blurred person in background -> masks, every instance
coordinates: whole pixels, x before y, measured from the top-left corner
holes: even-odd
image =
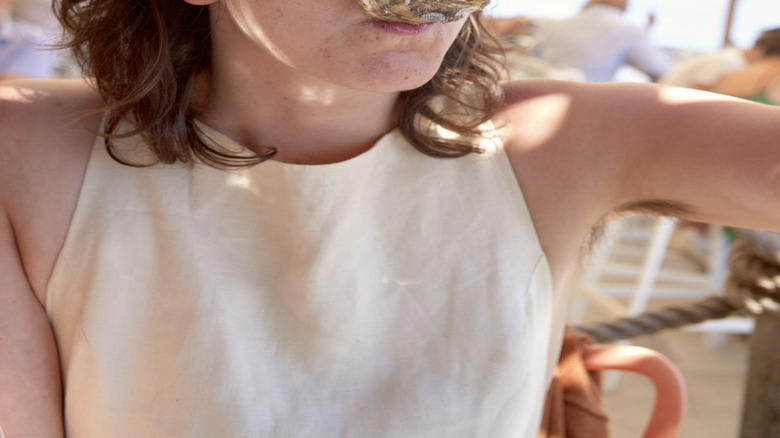
[[[747,66],[723,77],[711,90],[716,92],[768,104],[780,104],[780,27],[762,33],[756,42],[755,47],[759,53]]]
[[[752,47],[746,49],[730,46],[716,52],[700,54],[676,63],[668,73],[658,81],[660,84],[705,90],[710,90],[727,74],[743,69],[751,63],[764,55],[764,50],[761,46],[766,44],[766,40],[762,40],[768,32],[762,32]]]
[[[704,90],[709,90],[726,74],[744,68],[756,53],[754,48],[744,49],[733,46],[729,46],[721,50],[715,52],[699,54],[676,63],[667,74],[660,78],[658,82],[659,84]]]
[[[54,71],[51,53],[45,47],[47,40],[44,31],[33,25],[11,17],[10,12],[12,4],[11,0],[0,0],[0,80],[23,77],[38,78],[46,78],[51,77]]]
[[[534,50],[535,55],[551,64],[564,65],[582,70],[588,82],[607,82],[612,80],[620,67],[629,65],[644,73],[654,81],[667,72],[672,63],[669,55],[652,43],[645,30],[627,21],[622,15],[628,8],[627,0],[590,0],[579,14],[551,25],[540,35]],[[650,16],[647,24],[651,26],[655,18]]]

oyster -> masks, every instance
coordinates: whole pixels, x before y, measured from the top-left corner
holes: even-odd
[[[355,0],[360,3],[366,13],[370,18],[382,21],[388,21],[403,22],[413,24],[419,24],[427,22],[449,22],[458,20],[467,16],[471,13],[481,10],[490,3],[490,0]]]

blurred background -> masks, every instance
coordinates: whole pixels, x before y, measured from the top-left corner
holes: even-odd
[[[651,31],[653,42],[665,48],[703,52],[714,51],[723,47],[732,0],[632,0],[626,13],[626,18],[638,25],[644,26],[650,13],[656,16],[656,21]],[[761,29],[776,27],[780,21],[780,0],[735,0],[732,25],[730,30],[731,42],[736,46],[747,47],[753,44]],[[562,19],[573,15],[579,11],[585,2],[581,0],[493,0],[487,11],[490,15],[501,17],[523,16]]]

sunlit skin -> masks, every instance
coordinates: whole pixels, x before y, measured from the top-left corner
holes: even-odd
[[[524,80],[504,85],[507,102],[493,119],[534,221],[538,238],[549,261],[555,293],[554,345],[565,318],[568,279],[593,228],[618,209],[652,199],[683,203],[691,209],[682,218],[752,228],[780,231],[780,146],[780,109],[696,91],[679,92],[644,84],[585,84],[543,80]],[[204,76],[200,97],[204,100],[202,120],[255,151],[271,145],[280,151],[275,159],[296,163],[323,164],[349,159],[369,149],[377,138],[395,127],[393,116],[399,91],[420,86],[431,77],[463,22],[439,24],[407,36],[368,24],[359,4],[353,0],[188,0],[195,4],[208,4],[213,11],[214,63],[211,76]],[[61,381],[57,351],[45,312],[47,284],[70,225],[100,116],[83,116],[103,106],[98,95],[83,81],[24,81],[0,84],[0,240],[0,421],[7,436],[63,437]]]
[[[246,70],[262,69],[280,71],[290,82],[303,83],[321,87],[328,85],[363,91],[386,92],[415,88],[427,82],[437,70],[445,53],[456,37],[464,21],[432,25],[423,33],[399,38],[398,34],[384,31],[380,26],[372,26],[367,23],[368,18],[354,0],[335,0],[321,1],[314,5],[308,0],[268,0],[260,2],[249,0],[224,0],[225,15],[220,14],[222,3],[212,5],[215,33],[215,66],[231,61]],[[249,55],[245,57],[229,56],[240,54]]]

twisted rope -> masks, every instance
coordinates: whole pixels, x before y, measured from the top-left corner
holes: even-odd
[[[623,318],[612,321],[574,327],[574,331],[588,333],[598,342],[603,343],[632,338],[637,336],[652,334],[666,329],[677,328],[714,319],[721,319],[731,315],[734,311],[742,308],[741,303],[732,300],[725,296],[713,296],[682,306],[671,306],[652,312],[648,312],[632,317]]]
[[[598,342],[610,342],[658,332],[662,330],[728,317],[737,311],[744,311],[754,314],[771,315],[780,318],[780,234],[747,230],[737,230],[738,239],[732,246],[728,260],[730,273],[725,285],[726,294],[712,296],[686,305],[669,307],[635,316],[612,321],[575,327],[574,331],[589,333]]]

